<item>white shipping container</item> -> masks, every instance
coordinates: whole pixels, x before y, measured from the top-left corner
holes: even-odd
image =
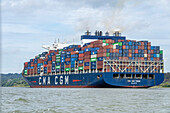
[[[92,57],[90,58],[96,58],[98,56],[95,54],[90,56]]]
[[[103,46],[106,46],[106,43],[103,43]]]
[[[147,54],[144,54],[144,57],[147,57]]]

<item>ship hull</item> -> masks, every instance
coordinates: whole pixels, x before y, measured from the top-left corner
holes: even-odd
[[[129,74],[134,75],[138,74],[142,75],[141,78],[135,78],[131,77],[131,78],[126,77],[122,78],[114,78],[113,75],[116,72],[104,72],[100,73],[89,73],[75,74],[71,74],[53,75],[35,76],[30,76],[24,77],[27,82],[30,86],[32,88],[146,88],[154,86],[161,84],[164,80],[164,74],[160,73],[145,73],[144,74],[149,76],[149,74],[155,75],[153,76],[155,77],[151,79],[147,78],[143,78],[143,73],[124,73],[117,72],[116,74],[120,75],[121,74]]]

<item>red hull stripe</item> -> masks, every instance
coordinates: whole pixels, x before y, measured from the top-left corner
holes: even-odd
[[[29,86],[32,88],[100,88],[100,86]]]
[[[150,86],[121,86],[119,87],[126,88],[148,88]]]
[[[36,81],[32,81],[32,83],[36,83]]]
[[[74,82],[83,81],[81,80],[71,80]]]
[[[101,88],[101,86],[29,86],[32,88]],[[147,88],[150,86],[122,86],[119,88]]]

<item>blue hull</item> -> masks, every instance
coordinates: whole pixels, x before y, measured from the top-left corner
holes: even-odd
[[[124,74],[141,74],[142,76],[141,78],[119,78],[121,77],[115,78],[114,79],[113,74],[123,74],[119,72],[115,73],[116,72],[103,72],[101,73],[91,73],[73,74],[69,74],[55,75],[37,76],[24,77],[25,79],[32,88],[61,88],[59,87],[66,88],[83,88],[94,87],[105,88],[120,87],[139,88],[145,88],[155,86],[161,84],[164,80],[164,74],[162,73],[123,73]],[[149,74],[155,75],[153,76],[155,77],[151,79],[147,78],[143,78],[143,75],[143,74],[148,74],[149,77]]]

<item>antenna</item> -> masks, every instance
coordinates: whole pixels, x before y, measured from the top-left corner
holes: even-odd
[[[56,37],[54,42],[55,44],[56,42]]]
[[[59,37],[58,39],[58,44],[59,42]]]

